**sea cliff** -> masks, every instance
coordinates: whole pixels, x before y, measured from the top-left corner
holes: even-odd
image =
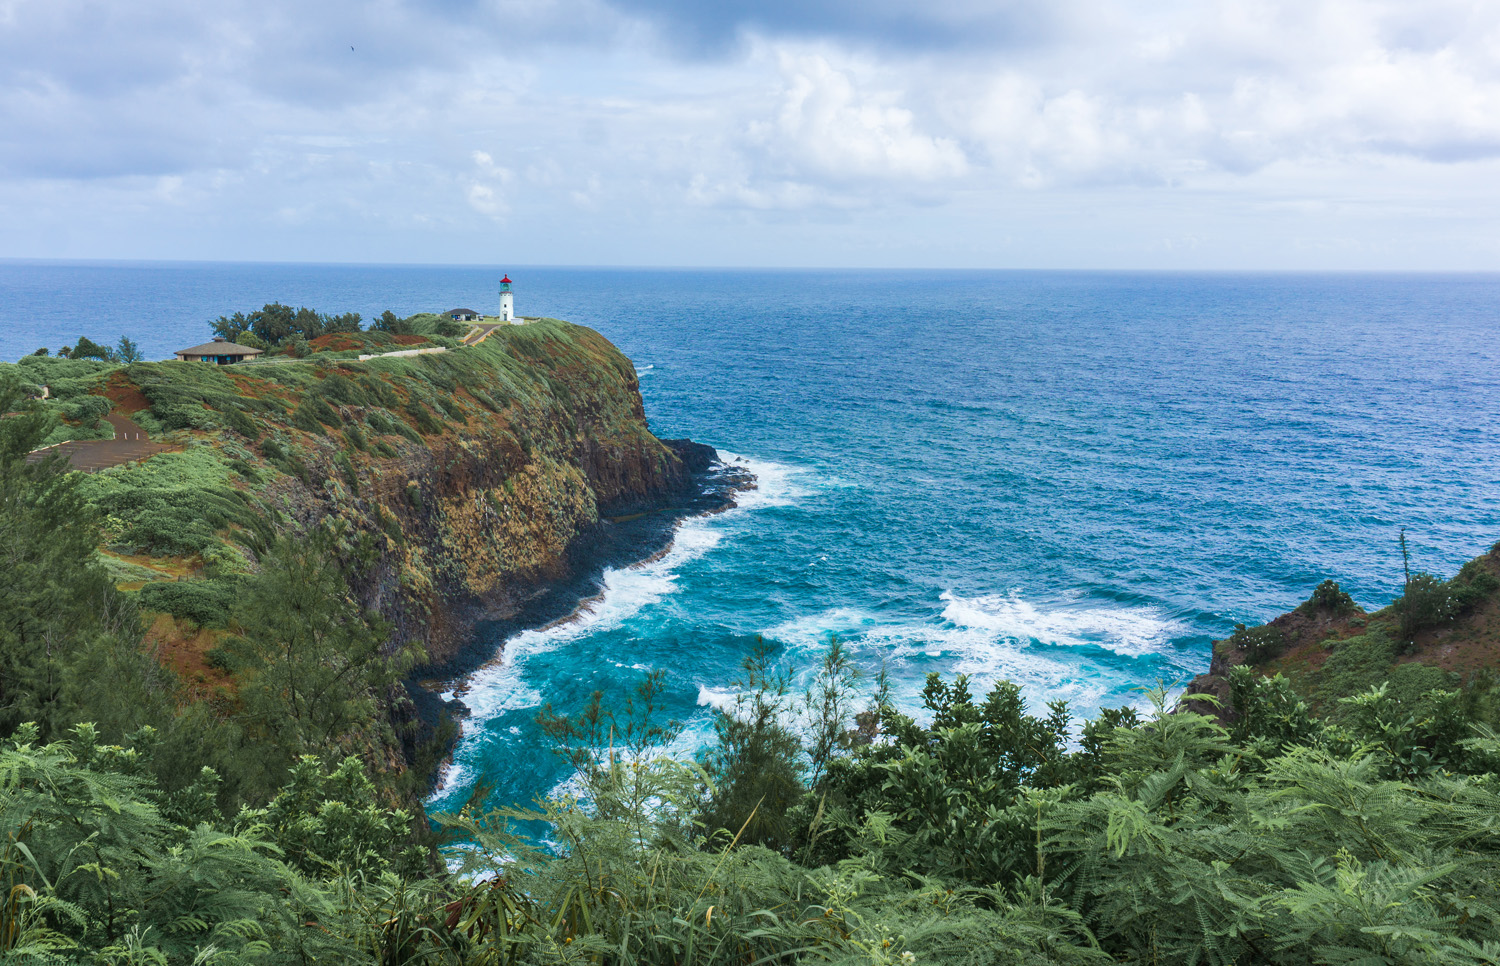
[[[598,332],[551,319],[496,330],[474,346],[431,340],[444,352],[359,359],[376,351],[407,349],[374,332],[314,339],[297,357],[222,368],[176,361],[115,366],[31,358],[16,368],[34,385],[46,384],[72,438],[96,432],[89,420],[120,417],[169,451],[87,477],[82,492],[104,518],[102,556],[122,589],[136,594],[149,626],[147,644],[196,697],[232,696],[236,679],[214,652],[225,636],[234,634],[236,590],[277,535],[300,539],[318,531],[331,532],[353,599],[388,629],[391,652],[416,642],[426,655],[418,674],[454,674],[493,655],[494,644],[470,649],[480,622],[525,622],[588,592],[589,578],[603,566],[645,557],[665,546],[678,516],[721,507],[741,480],[722,471],[713,449],[685,440],[659,441],[648,426],[633,364]],[[384,706],[394,722],[410,724],[417,712],[405,693],[391,693]],[[411,763],[418,737],[406,740],[406,763],[386,758],[397,769]]]

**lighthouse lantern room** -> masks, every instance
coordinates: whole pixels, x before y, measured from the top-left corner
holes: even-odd
[[[502,320],[509,323],[514,323],[512,283],[507,274],[501,279],[499,292],[500,302],[500,308],[499,315]]]

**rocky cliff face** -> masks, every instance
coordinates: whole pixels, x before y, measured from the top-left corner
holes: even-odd
[[[596,332],[554,320],[498,329],[477,345],[454,345],[418,356],[368,356],[403,346],[387,333],[350,333],[297,345],[264,362],[226,368],[174,361],[82,370],[68,390],[96,411],[113,410],[150,435],[161,452],[82,479],[80,491],[99,513],[104,556],[121,590],[135,592],[150,622],[144,645],[175,672],[173,699],[202,703],[208,715],[234,708],[234,692],[245,682],[222,660],[219,642],[237,632],[243,587],[273,541],[326,532],[341,556],[351,595],[389,624],[391,648],[420,641],[429,655],[425,675],[456,676],[490,655],[469,647],[480,621],[529,621],[571,604],[601,566],[638,559],[664,546],[678,514],[707,510],[726,497],[727,472],[714,470],[720,496],[699,486],[718,458],[708,446],[658,440],[649,432],[633,364]],[[444,710],[423,688],[392,687],[375,697],[396,728],[348,734],[382,774],[430,767],[445,731],[408,726],[418,717],[439,724]]]
[[[681,440],[668,447],[649,432],[633,366],[596,332],[560,323],[542,323],[554,331],[503,332],[475,349],[456,350],[481,360],[522,357],[524,370],[511,374],[523,392],[504,391],[510,405],[489,412],[477,399],[496,392],[479,370],[475,384],[457,379],[449,395],[418,440],[388,437],[387,450],[352,451],[346,434],[307,433],[301,474],[283,476],[263,494],[265,502],[288,506],[303,528],[329,521],[343,527],[362,602],[391,622],[397,639],[422,641],[434,664],[451,660],[472,637],[476,622],[515,617],[532,597],[592,564],[599,548],[613,546],[611,517],[670,510],[693,499],[695,475],[679,453],[705,470],[703,450]]]
[[[106,556],[124,590],[139,590],[156,628],[146,641],[186,684],[185,697],[224,704],[237,680],[208,656],[216,639],[232,632],[234,599],[270,539],[329,530],[342,557],[352,596],[391,625],[391,647],[419,641],[429,656],[424,674],[455,676],[490,656],[468,648],[481,621],[529,621],[568,605],[602,564],[639,559],[664,546],[677,516],[721,506],[735,484],[710,448],[682,440],[662,443],[649,430],[633,364],[598,333],[553,319],[497,330],[481,343],[423,355],[361,359],[357,356],[383,346],[381,333],[325,339],[271,362],[221,368],[197,363],[143,363],[93,372],[78,390],[107,400],[171,451],[88,479],[86,496],[102,513]],[[423,728],[397,728],[406,749],[371,748],[369,757],[387,771],[428,764]],[[432,697],[414,689],[415,708],[398,687],[383,701],[393,723],[440,719]],[[705,474],[714,475],[718,492],[702,487]]]
[[[275,531],[296,536],[325,526],[336,532],[355,596],[393,625],[394,643],[421,642],[435,664],[452,660],[481,621],[515,617],[532,597],[596,564],[602,551],[618,550],[622,530],[611,518],[670,510],[695,500],[695,480],[716,457],[712,450],[682,441],[664,445],[649,430],[633,364],[597,332],[558,320],[497,329],[480,344],[415,356],[358,359],[365,345],[314,345],[301,358],[222,368],[193,363],[143,363],[99,373],[92,389],[176,452],[96,478],[90,495],[107,517],[106,547],[140,572],[128,580],[201,580],[199,599],[232,599],[239,575],[256,567],[256,549]],[[213,624],[199,609],[181,616]]]

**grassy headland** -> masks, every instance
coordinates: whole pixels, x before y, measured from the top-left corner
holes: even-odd
[[[470,638],[475,621],[514,615],[533,595],[578,568],[608,515],[664,506],[680,496],[689,478],[680,458],[648,432],[633,366],[597,333],[555,319],[497,330],[475,347],[440,336],[355,331],[292,339],[264,361],[223,368],[196,362],[137,362],[33,356],[0,368],[16,408],[46,385],[49,396],[26,404],[47,431],[25,447],[101,433],[89,420],[121,415],[176,451],[69,480],[77,516],[98,547],[96,558],[123,599],[142,613],[143,646],[174,679],[162,699],[226,727],[242,714],[246,681],[268,672],[235,648],[278,614],[268,561],[312,579],[335,567],[342,610],[326,619],[369,630],[385,657],[352,676],[365,678],[379,725],[327,736],[326,747],[358,752],[408,796],[421,788],[433,762],[399,677],[416,665],[451,658]],[[236,780],[228,749],[213,760],[234,796],[256,802],[259,766]],[[360,354],[442,346],[450,352],[357,360]],[[284,775],[303,745],[289,740],[273,773]],[[236,725],[222,740],[247,749],[253,736]]]

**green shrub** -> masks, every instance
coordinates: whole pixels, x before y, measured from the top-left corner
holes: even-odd
[[[244,460],[232,459],[229,464],[233,471],[248,483],[254,485],[260,483],[262,478],[259,471],[250,463]]]
[[[366,405],[376,405],[387,408],[393,408],[400,405],[399,397],[393,388],[383,380],[373,378],[367,375],[363,375],[359,378],[358,382],[367,399],[374,400]]]
[[[1331,579],[1325,579],[1316,587],[1307,603],[1314,609],[1336,614],[1346,613],[1355,609],[1356,605],[1352,597],[1340,587],[1338,583]]]
[[[1396,643],[1387,632],[1384,623],[1374,623],[1365,634],[1331,643],[1331,654],[1317,673],[1316,695],[1321,702],[1330,703],[1345,696],[1361,692],[1385,680],[1397,653]]]
[[[406,411],[419,430],[423,433],[429,435],[436,435],[442,432],[442,425],[436,421],[428,410],[420,403],[413,401],[406,406]]]
[[[1422,630],[1448,623],[1458,616],[1462,608],[1460,599],[1448,583],[1429,573],[1419,572],[1411,576],[1403,596],[1395,601],[1393,605],[1401,619],[1401,635],[1408,643],[1414,635]]]
[[[1267,625],[1250,628],[1243,624],[1236,624],[1235,629],[1229,640],[1232,646],[1243,651],[1248,662],[1252,664],[1260,664],[1280,656],[1288,645],[1284,634],[1280,629]]]
[[[322,433],[321,424],[337,429],[343,422],[337,413],[320,395],[307,395],[298,407],[293,417],[293,424],[298,428],[311,433]]]
[[[227,579],[148,583],[140,591],[140,605],[143,609],[167,613],[176,617],[190,619],[201,627],[222,628],[226,626],[235,603],[238,581]]]
[[[236,526],[263,540],[269,524],[249,505],[251,497],[228,484],[233,469],[229,461],[210,447],[196,447],[181,453],[164,453],[140,463],[88,476],[79,486],[86,500],[120,523],[115,545],[136,551],[178,556],[194,555],[218,542],[218,530]]]
[[[342,405],[373,405],[376,401],[363,387],[341,374],[335,373],[328,376],[318,384],[317,393],[324,397]]]
[[[279,461],[284,460],[289,456],[288,451],[281,441],[275,438],[268,438],[260,442],[260,451],[265,458],[272,461]]]
[[[221,423],[212,412],[199,403],[165,403],[152,406],[152,411],[164,428],[169,430],[178,429],[212,430],[220,427]]]
[[[455,400],[450,397],[440,395],[436,398],[435,403],[438,408],[447,416],[454,421],[462,422],[465,418],[464,412]]]
[[[334,463],[354,493],[358,495],[360,488],[358,473],[347,453],[339,452],[334,458]]]
[[[1452,595],[1455,599],[1460,612],[1466,612],[1493,596],[1500,587],[1500,581],[1481,558],[1468,561],[1449,584]]]
[[[87,359],[70,359],[62,357],[48,357],[32,355],[24,357],[16,363],[17,367],[25,371],[27,381],[48,385],[51,389],[51,397],[64,397],[81,394],[100,382],[103,375],[119,367],[116,363]]]
[[[253,441],[259,438],[260,432],[260,425],[237,406],[230,405],[221,410],[226,423],[236,432],[247,439]]]
[[[66,419],[76,423],[91,423],[108,414],[111,408],[110,402],[107,398],[97,395],[81,395],[71,399],[59,407],[62,414]]]

